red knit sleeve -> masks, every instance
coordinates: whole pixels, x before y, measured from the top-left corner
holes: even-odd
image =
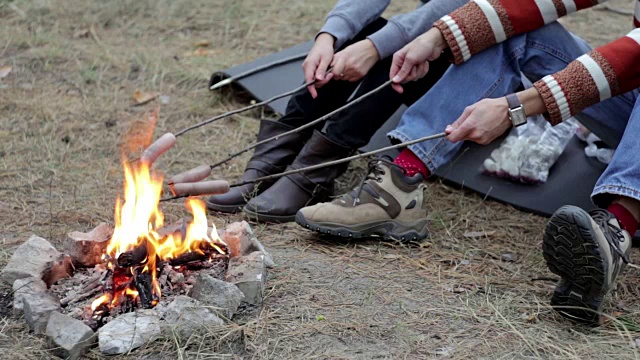
[[[625,36],[617,40],[580,57],[571,63],[563,70],[555,74],[547,76],[535,83],[534,87],[539,91],[546,105],[548,120],[554,125],[573,116],[588,107],[611,97],[616,96],[640,87],[640,29],[635,29]]]
[[[592,0],[474,0],[443,17],[434,24],[442,33],[452,51],[454,64],[461,64],[475,54],[485,49],[514,36],[532,31],[552,22],[570,13],[596,5],[604,1]]]

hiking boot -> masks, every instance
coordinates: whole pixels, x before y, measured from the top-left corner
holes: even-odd
[[[246,215],[252,220],[263,222],[281,223],[294,221],[296,212],[303,207],[327,200],[334,192],[334,180],[348,168],[348,162],[337,165],[285,176],[280,178],[267,190],[258,196],[250,200],[243,209]],[[332,141],[319,131],[315,131],[293,163],[286,170],[292,170],[319,164],[330,161],[341,159],[350,155],[353,150]]]
[[[363,179],[359,187],[328,203],[323,203],[301,209],[296,216],[296,222],[302,226],[317,232],[347,238],[381,237],[388,240],[392,239],[404,241],[420,240],[428,237],[428,222],[425,211],[422,206],[424,185],[423,176],[419,174],[409,177],[404,169],[388,160],[384,159],[377,159],[369,162],[369,172]]]
[[[248,163],[240,181],[250,181],[263,176],[279,173],[291,164],[309,136],[308,131],[290,134],[257,146],[252,157]],[[276,182],[272,180],[232,188],[226,193],[209,197],[206,202],[208,210],[227,213],[235,213],[240,211],[250,197],[260,194]],[[262,121],[257,138],[259,142],[294,129],[293,127],[274,121]]]
[[[628,232],[622,229],[616,217],[606,210],[598,209],[587,212],[575,206],[564,206],[555,212],[547,224],[543,239],[543,254],[550,271],[561,276],[551,300],[551,305],[562,315],[575,321],[598,325],[604,298],[614,286],[617,277],[629,261],[629,254],[631,246],[631,238]]]

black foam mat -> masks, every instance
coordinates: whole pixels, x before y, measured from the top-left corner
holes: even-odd
[[[452,185],[469,189],[501,202],[509,204],[519,209],[545,216],[549,216],[562,205],[576,205],[588,210],[594,207],[590,200],[590,194],[593,187],[605,166],[597,161],[589,158],[584,153],[584,145],[578,139],[574,138],[551,170],[547,183],[538,185],[522,184],[481,174],[481,166],[492,150],[499,146],[499,140],[488,146],[482,146],[468,142],[453,161],[437,170],[435,175],[444,179]],[[301,68],[303,57],[298,60],[267,69],[235,81],[236,85],[243,88],[258,100],[264,100],[278,94],[283,93],[301,85],[303,80]],[[214,73],[211,78],[210,85],[227,78],[275,61],[307,52],[313,43],[307,42],[245,64]],[[360,150],[368,151],[390,145],[386,133],[395,127],[405,109],[401,107],[374,136],[369,144]],[[288,97],[271,103],[270,108],[281,115],[285,111]]]

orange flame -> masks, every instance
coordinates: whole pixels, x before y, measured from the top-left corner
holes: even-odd
[[[157,279],[157,260],[169,260],[188,252],[196,252],[204,254],[201,249],[204,241],[223,255],[224,251],[215,243],[222,243],[215,228],[209,232],[205,203],[201,200],[196,198],[187,199],[186,206],[193,218],[187,227],[184,239],[176,232],[163,237],[156,231],[164,225],[164,215],[159,207],[163,184],[163,176],[150,170],[150,165],[142,162],[131,165],[127,161],[123,161],[124,173],[124,199],[116,199],[115,214],[115,225],[112,237],[109,241],[106,251],[107,258],[111,259],[108,267],[113,270],[115,260],[123,253],[135,249],[144,243],[147,251],[147,256],[141,265],[143,273],[150,273],[152,281],[152,290],[155,297],[151,305],[156,304],[161,295],[161,289]],[[130,286],[112,294],[105,294],[98,298],[92,303],[91,308],[94,312],[101,304],[107,304],[111,307],[115,307],[120,300],[128,297],[135,300],[139,295],[134,286]],[[129,269],[132,275],[135,269]]]

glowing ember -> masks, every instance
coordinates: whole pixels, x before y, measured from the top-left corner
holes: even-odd
[[[159,207],[159,201],[162,193],[163,179],[162,175],[150,170],[150,165],[140,161],[131,166],[127,161],[123,161],[124,173],[124,198],[116,200],[115,213],[115,227],[104,257],[111,275],[108,283],[104,287],[104,294],[92,302],[91,307],[94,316],[103,316],[112,309],[118,307],[127,311],[137,306],[151,307],[157,304],[161,296],[161,287],[157,280],[159,271],[165,263],[173,265],[179,258],[189,262],[194,259],[206,261],[218,255],[226,255],[224,243],[218,236],[214,226],[209,230],[204,202],[196,198],[188,198],[185,205],[194,219],[188,224],[185,234],[175,232],[162,237],[158,231],[164,224],[164,216]]]

